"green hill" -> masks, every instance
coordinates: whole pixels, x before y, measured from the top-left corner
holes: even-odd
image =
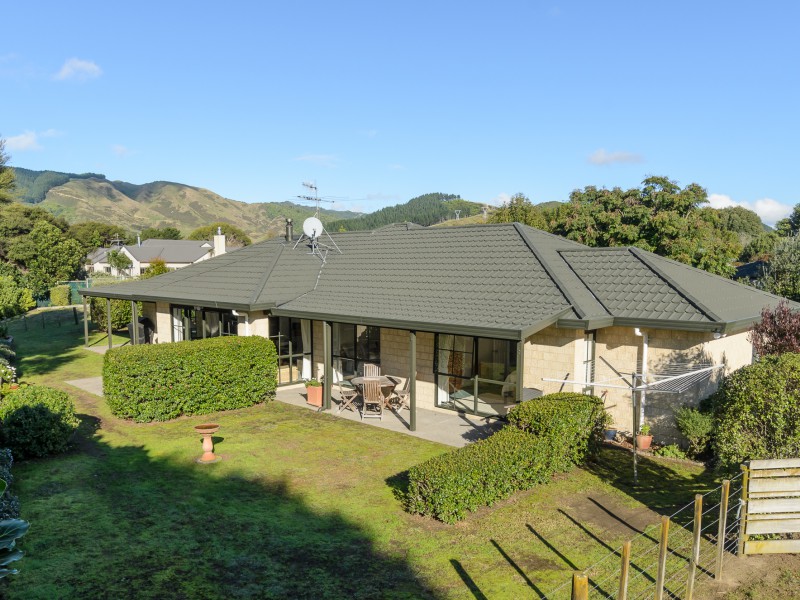
[[[254,242],[282,234],[286,217],[298,222],[314,214],[314,208],[287,202],[246,203],[226,198],[205,189],[173,182],[160,181],[139,185],[121,181],[109,181],[102,174],[76,174],[15,168],[17,199],[22,202],[36,203],[53,214],[65,218],[70,224],[85,221],[100,221],[120,226],[133,232],[149,227],[175,227],[186,235],[196,228],[218,221],[229,222],[246,232]],[[352,218],[358,215],[353,212],[320,209],[323,222]]]
[[[406,203],[384,208],[373,213],[362,215],[356,218],[329,222],[328,226],[330,231],[345,231],[370,230],[394,223],[411,222],[421,225],[428,226],[433,225],[454,217],[454,211],[459,209],[461,218],[482,214],[483,204],[463,200],[457,195],[438,193],[430,193],[411,199]]]

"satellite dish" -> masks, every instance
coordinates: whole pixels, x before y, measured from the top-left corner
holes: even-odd
[[[316,239],[322,234],[323,230],[323,225],[319,218],[313,217],[309,217],[304,221],[302,226],[303,232],[306,236],[312,239]]]

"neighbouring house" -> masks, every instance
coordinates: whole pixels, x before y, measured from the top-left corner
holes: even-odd
[[[163,260],[168,268],[172,270],[177,270],[222,254],[226,252],[225,234],[217,233],[212,241],[207,241],[160,239],[148,239],[136,244],[114,246],[107,248],[99,248],[87,255],[87,272],[92,273],[105,273],[117,276],[138,276],[154,261],[158,259]],[[109,264],[108,256],[111,251],[119,251],[128,257],[131,262],[131,267],[120,272]]]
[[[776,306],[780,298],[636,248],[591,248],[517,223],[443,228],[392,226],[373,231],[332,234],[328,246],[318,250],[306,239],[296,240],[288,225],[286,237],[270,240],[151,279],[83,290],[82,295],[143,302],[143,312],[155,325],[155,341],[160,343],[223,335],[260,335],[273,339],[278,349],[280,385],[325,375],[326,407],[337,381],[357,374],[364,363],[377,363],[383,373],[412,379],[412,407],[491,416],[504,415],[516,402],[559,390],[590,392],[602,397],[618,428],[632,431],[642,409],[646,421],[665,434],[672,429],[672,408],[684,403],[695,403],[714,389],[720,376],[752,361],[752,348],[747,332],[765,306]]]

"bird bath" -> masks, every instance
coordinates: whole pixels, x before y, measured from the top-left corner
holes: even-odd
[[[196,461],[199,463],[211,463],[220,460],[213,452],[213,445],[212,434],[217,432],[219,429],[219,424],[208,423],[195,426],[194,428],[196,432],[202,435],[203,439],[202,445],[203,455]]]

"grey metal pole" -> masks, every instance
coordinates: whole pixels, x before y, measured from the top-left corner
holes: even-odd
[[[323,359],[324,363],[323,398],[323,407],[326,411],[331,409],[331,393],[333,372],[332,367],[332,324],[328,321],[323,321],[323,341],[324,355]]]
[[[524,340],[519,341],[517,344],[516,386],[517,384],[516,402],[520,404],[523,400],[523,387],[524,381],[523,377],[524,373]]]
[[[88,327],[88,315],[87,300],[85,295],[83,298],[83,318],[84,328],[85,346],[87,347],[89,346]]]
[[[136,346],[139,342],[138,337],[138,309],[136,301],[131,301],[132,323],[132,344]]]
[[[111,308],[111,299],[107,297],[107,328],[108,344],[108,348],[111,349],[112,347],[112,331]]]
[[[410,403],[410,431],[416,431],[416,421],[417,417],[416,400],[416,376],[417,372],[416,357],[416,331],[409,331],[409,369],[410,383],[409,387]]]

